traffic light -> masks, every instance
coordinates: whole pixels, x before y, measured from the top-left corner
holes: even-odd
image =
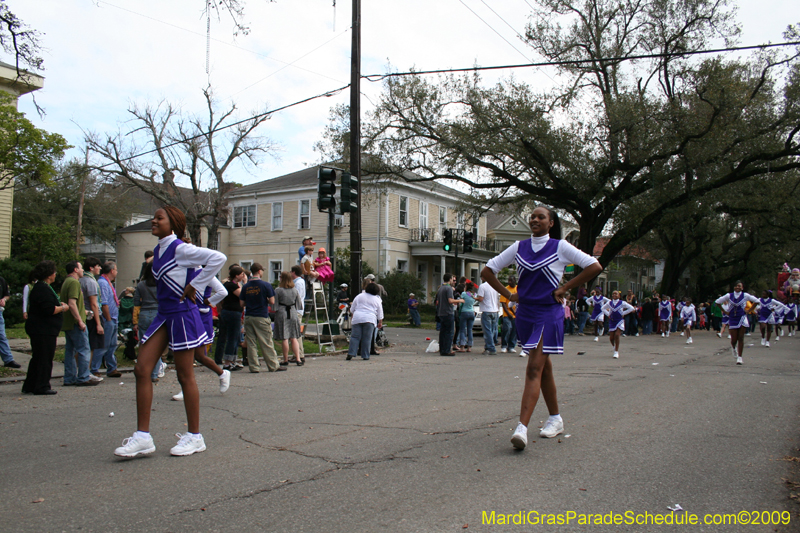
[[[474,234],[473,232],[465,232],[463,242],[463,252],[468,253],[473,250]]]
[[[453,233],[451,229],[445,229],[443,233],[443,239],[444,243],[443,248],[444,251],[450,253],[453,249]]]
[[[321,211],[329,210],[334,208],[336,204],[335,196],[336,187],[334,182],[336,178],[336,174],[334,169],[326,168],[319,168],[318,173],[318,209]]]
[[[357,211],[358,207],[358,179],[347,172],[342,172],[340,194],[341,195],[340,206],[341,213],[351,213]]]

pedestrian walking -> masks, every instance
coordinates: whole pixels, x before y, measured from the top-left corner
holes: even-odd
[[[483,278],[507,300],[519,303],[516,319],[521,347],[529,352],[519,422],[511,440],[513,447],[523,450],[527,444],[527,427],[541,392],[544,397],[550,415],[540,432],[541,437],[554,437],[564,431],[564,424],[559,412],[551,355],[563,354],[563,299],[569,290],[589,281],[603,271],[596,259],[582,252],[561,238],[560,222],[556,213],[547,207],[535,208],[529,220],[532,237],[515,243],[487,263],[482,272]],[[501,269],[513,264],[517,267],[519,278],[518,292],[513,293],[498,281],[496,275]],[[560,287],[559,285],[567,264],[574,264],[584,270]]]
[[[204,451],[206,447],[200,428],[199,393],[195,379],[193,364],[196,349],[205,346],[207,334],[202,324],[196,301],[225,263],[227,257],[222,253],[182,242],[186,227],[186,218],[180,210],[172,206],[166,206],[157,210],[152,221],[152,234],[159,239],[154,255],[152,266],[157,282],[159,310],[149,329],[143,336],[134,373],[136,378],[137,420],[137,431],[114,451],[117,456],[134,457],[155,452],[155,445],[149,432],[153,390],[151,375],[154,367],[167,345],[173,350],[178,377],[185,399],[184,405],[187,417],[187,433],[179,434],[179,441],[170,451],[171,455],[184,456]],[[200,275],[194,277],[194,269],[206,265]]]

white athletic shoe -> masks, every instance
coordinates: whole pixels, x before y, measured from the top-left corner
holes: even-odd
[[[612,357],[616,359],[620,358],[619,357],[619,353],[616,351],[615,351]]]
[[[220,392],[223,393],[227,391],[230,385],[231,375],[230,370],[223,370],[222,374],[219,376],[220,388]]]
[[[599,337],[596,336],[594,339],[594,342],[598,342],[599,341]]]
[[[509,347],[508,349],[508,353],[516,353],[516,352],[515,348],[513,348]]]
[[[751,336],[751,334],[752,333],[748,332],[744,335],[747,336]],[[731,338],[729,334],[728,338]]]
[[[540,436],[547,438],[552,438],[564,432],[564,428],[563,419],[559,419],[555,420],[549,417],[545,424],[540,431]]]
[[[515,449],[521,450],[525,448],[527,444],[527,427],[520,422],[517,427],[512,436],[511,442]]]
[[[162,361],[159,358],[159,370],[157,376],[159,378],[163,378],[165,375],[166,364]]]
[[[721,332],[717,332],[716,334],[718,338],[721,338]]]
[[[665,333],[662,332],[661,335],[662,338],[665,338]]]
[[[730,334],[728,334],[727,338],[730,339],[732,338]],[[748,335],[750,334],[745,334]]]
[[[769,341],[766,341],[765,346],[765,347],[769,348],[770,346],[770,345]]]
[[[187,456],[199,452],[205,451],[206,447],[202,435],[195,436],[190,433],[176,435],[179,439],[178,443],[170,451],[171,455],[178,456]]]
[[[501,353],[507,353],[508,349],[507,351],[507,348],[501,348]]]
[[[739,359],[739,357],[738,355],[735,347],[731,347],[733,357]]]
[[[683,337],[684,336],[684,332],[681,332],[680,335],[681,336]]]
[[[741,356],[737,356],[737,365],[742,365],[743,363],[742,357]]]
[[[519,356],[520,357],[526,357],[528,354],[529,353],[528,350],[522,349],[521,350]]]
[[[761,345],[764,346],[765,346],[766,341],[765,338],[762,337],[761,340]]]
[[[693,342],[691,337],[687,339],[686,344],[692,344]]]
[[[667,332],[666,335],[667,338],[669,338],[670,334],[670,332]]]
[[[116,448],[114,453],[116,456],[127,457],[134,457],[151,453],[156,450],[152,436],[148,433],[145,438],[137,431],[129,438],[124,439],[121,447]]]
[[[172,396],[172,400],[175,401],[183,401],[184,399],[183,391],[182,391],[177,394]]]
[[[779,342],[780,336],[776,336],[775,339],[776,343],[778,340]]]
[[[639,333],[637,332],[635,335],[635,337],[639,337]]]

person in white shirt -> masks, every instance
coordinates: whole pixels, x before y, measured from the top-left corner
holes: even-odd
[[[609,339],[614,349],[613,359],[619,358],[619,347],[622,334],[625,330],[625,316],[635,311],[634,307],[625,301],[620,299],[620,291],[612,291],[612,299],[603,304],[601,308],[603,314],[609,317]]]
[[[746,310],[746,304],[750,302],[755,304],[759,304],[759,299],[743,291],[743,283],[740,281],[736,281],[733,292],[723,295],[716,300],[716,303],[722,306],[729,304],[728,322],[731,339],[731,345],[732,353],[736,360],[737,365],[743,365],[743,358],[742,358],[745,334],[749,326]]]
[[[306,285],[304,280],[302,279],[303,271],[302,267],[298,265],[293,265],[290,270],[290,274],[294,283],[294,287],[299,294],[301,303],[296,310],[297,312],[300,323],[301,334],[304,333],[304,326],[303,322],[304,312],[304,304],[306,297]],[[300,358],[303,363],[305,359],[304,354],[303,338],[302,334],[300,339],[298,339]]]
[[[346,360],[351,360],[353,356],[360,354],[363,360],[369,360],[373,331],[382,326],[383,314],[382,301],[379,295],[379,289],[375,283],[368,283],[363,292],[354,298],[351,308],[352,316],[352,330],[348,353]]]
[[[697,320],[695,307],[692,303],[691,298],[686,297],[684,300],[684,304],[681,308],[680,313],[681,322],[683,326],[687,339],[686,344],[692,344],[691,331],[692,326]]]
[[[481,314],[481,325],[483,333],[485,345],[484,354],[492,355],[496,355],[496,338],[498,330],[499,294],[491,285],[486,282],[483,276],[481,276],[482,283],[477,292],[475,299],[480,302],[479,307]]]

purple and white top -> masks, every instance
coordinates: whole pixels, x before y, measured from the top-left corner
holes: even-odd
[[[671,301],[667,300],[659,300],[659,321],[671,321],[672,317],[672,306]]]
[[[197,303],[200,313],[205,314],[211,312],[211,307],[215,306],[227,296],[228,292],[220,281],[214,276],[203,292],[202,301],[199,297]],[[199,275],[203,269],[201,268],[195,270],[195,275]],[[209,301],[209,305],[204,304],[207,298]]]
[[[610,300],[602,306],[602,312],[609,317],[609,331],[615,331],[622,321],[624,316],[637,310],[633,306],[622,300],[617,299],[615,300]]]
[[[786,305],[787,310],[784,316],[785,321],[789,322],[793,322],[797,320],[797,305],[793,303]]]
[[[787,311],[786,306],[780,302],[771,298],[760,298],[757,310],[759,317],[759,322],[762,323],[775,324],[776,322],[775,312],[780,311],[784,313]]]
[[[691,304],[681,306],[680,317],[682,321],[685,325],[690,323],[694,324],[697,320],[695,309],[695,305]]]
[[[590,317],[590,321],[594,321],[603,320],[604,313],[603,312],[603,307],[611,300],[601,295],[593,295],[588,300],[588,304],[592,306],[592,312]]]
[[[191,309],[195,304],[187,298],[182,300],[184,290],[188,283],[195,287],[198,295],[204,294],[206,288],[225,264],[226,256],[220,252],[188,244],[178,239],[176,235],[172,234],[159,240],[159,244],[154,250],[154,255],[152,266],[154,276],[158,282],[157,293],[160,314],[181,312]],[[194,271],[202,265],[207,265],[199,274]]]
[[[551,294],[559,285],[567,265],[573,264],[585,268],[597,262],[595,258],[581,251],[566,241],[558,239],[551,239],[548,235],[540,237],[532,236],[530,240],[517,241],[487,263],[488,267],[496,274],[505,267],[515,263],[518,275],[518,296],[520,304],[557,304]]]
[[[748,301],[753,303],[758,304],[759,300],[755,297],[745,292],[734,292],[725,294],[716,300],[716,304],[723,305],[727,303],[730,307],[729,312],[729,328],[734,329],[747,326],[745,307]]]

